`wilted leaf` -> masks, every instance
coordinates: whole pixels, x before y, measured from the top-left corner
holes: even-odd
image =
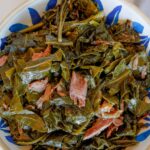
[[[70,78],[70,73],[68,64],[64,61],[60,64],[62,71],[62,77],[66,80],[64,81],[68,82]]]
[[[15,114],[14,118],[22,127],[27,126],[28,126],[34,131],[42,132],[46,132],[48,131],[46,126],[44,122],[41,117],[40,118],[37,114],[27,115],[18,115],[20,114],[16,115]]]

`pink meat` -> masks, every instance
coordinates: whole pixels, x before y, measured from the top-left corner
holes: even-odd
[[[108,113],[102,113],[102,118],[108,119],[109,118],[115,118],[113,119],[120,117],[123,112],[124,111],[120,110],[114,109],[114,110]]]
[[[106,133],[106,137],[108,138],[111,137],[112,133],[118,130],[121,125],[122,127],[123,123],[123,117],[121,117],[113,120],[113,124],[109,127]]]
[[[87,85],[87,79],[82,76],[81,74],[74,72],[73,71],[72,75],[70,87],[70,89],[69,93],[71,98],[74,102],[74,104],[79,106],[80,107],[84,107],[85,105],[85,103],[87,92],[88,83]]]
[[[91,138],[95,136],[100,134],[101,132],[107,128],[113,123],[113,119],[103,119],[99,118],[99,120],[98,118],[95,124],[93,124],[93,126],[86,131],[84,136],[84,140],[90,139]]]
[[[42,57],[45,57],[50,55],[51,51],[51,46],[47,45],[49,46],[44,50],[46,51],[38,53],[33,53],[32,60],[33,61],[34,61]]]
[[[43,79],[45,80],[41,80],[35,81],[30,84],[29,84],[28,88],[31,92],[32,91],[40,93],[44,91],[48,82],[48,78]]]
[[[133,70],[137,70],[139,61],[139,57],[137,53],[135,56],[135,58],[133,62],[132,68]]]
[[[104,101],[100,107],[99,110],[100,113],[107,113],[105,112],[109,113],[113,108],[113,105],[109,103],[106,101]]]
[[[118,130],[118,127],[114,126],[116,125],[112,125],[107,129],[106,136],[107,138],[111,137],[112,133]]]
[[[53,85],[48,84],[46,87],[44,94],[45,95],[42,95],[36,103],[37,106],[40,110],[42,107],[44,102],[45,102],[51,99],[52,97],[52,95],[55,89],[56,88],[51,86]]]
[[[56,86],[56,90],[58,95],[62,97],[66,96],[66,94],[62,85],[61,84],[61,80]]]
[[[8,56],[4,55],[5,56],[0,57],[0,67],[1,67],[7,62]]]
[[[119,117],[119,118],[113,120],[113,124],[117,127],[121,126],[122,124],[123,126],[123,117]]]
[[[144,79],[146,78],[147,72],[147,66],[144,66],[141,73],[141,78]]]

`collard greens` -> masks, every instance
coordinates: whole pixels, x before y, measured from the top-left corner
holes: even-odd
[[[14,33],[9,36],[5,48],[1,53],[0,62],[0,116],[8,122],[11,134],[14,140],[19,145],[32,145],[32,149],[45,149],[98,150],[103,149],[120,150],[125,148],[130,145],[136,144],[135,137],[142,126],[138,123],[140,119],[147,115],[150,110],[149,100],[146,89],[150,87],[150,59],[146,54],[145,48],[139,44],[140,39],[138,34],[131,28],[131,24],[130,20],[122,21],[115,25],[109,26],[105,25],[105,17],[102,12],[99,12],[95,3],[90,0],[63,0],[61,4],[50,10],[45,13],[41,22],[26,29],[18,33]]]

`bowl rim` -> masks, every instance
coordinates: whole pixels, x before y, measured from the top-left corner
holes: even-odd
[[[27,0],[29,1],[25,1],[25,2],[21,4],[16,7],[10,12],[1,20],[0,27],[0,31],[6,26],[4,25],[8,23],[11,22],[12,18],[17,14],[19,14],[17,13],[24,9],[28,6],[32,4],[32,3],[36,1],[34,0]]]
[[[32,4],[32,3],[37,1],[34,0],[29,0],[25,2],[24,3],[19,5],[19,6],[13,9],[12,12],[8,13],[1,21],[0,26],[0,32],[5,26],[5,24],[9,23],[16,14],[27,7],[28,6]],[[150,21],[149,17],[144,14],[145,13],[141,11],[136,5],[125,0],[116,0],[123,5],[129,6],[131,8],[140,16],[142,17],[145,22],[149,25],[150,25]]]

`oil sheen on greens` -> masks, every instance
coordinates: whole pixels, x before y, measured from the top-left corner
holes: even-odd
[[[125,21],[121,21],[117,24],[112,26],[105,25],[105,17],[102,12],[98,11],[96,4],[90,0],[63,0],[61,4],[50,10],[45,12],[41,22],[17,33],[11,34],[7,39],[7,43],[0,55],[0,116],[8,122],[11,134],[15,142],[19,145],[32,145],[32,150],[68,150],[120,150],[137,143],[135,137],[143,126],[139,121],[142,118],[147,115],[150,110],[150,105],[147,90],[150,85],[150,60],[146,54],[145,48],[140,45],[140,39],[138,34],[131,27],[131,23],[129,20]]]

